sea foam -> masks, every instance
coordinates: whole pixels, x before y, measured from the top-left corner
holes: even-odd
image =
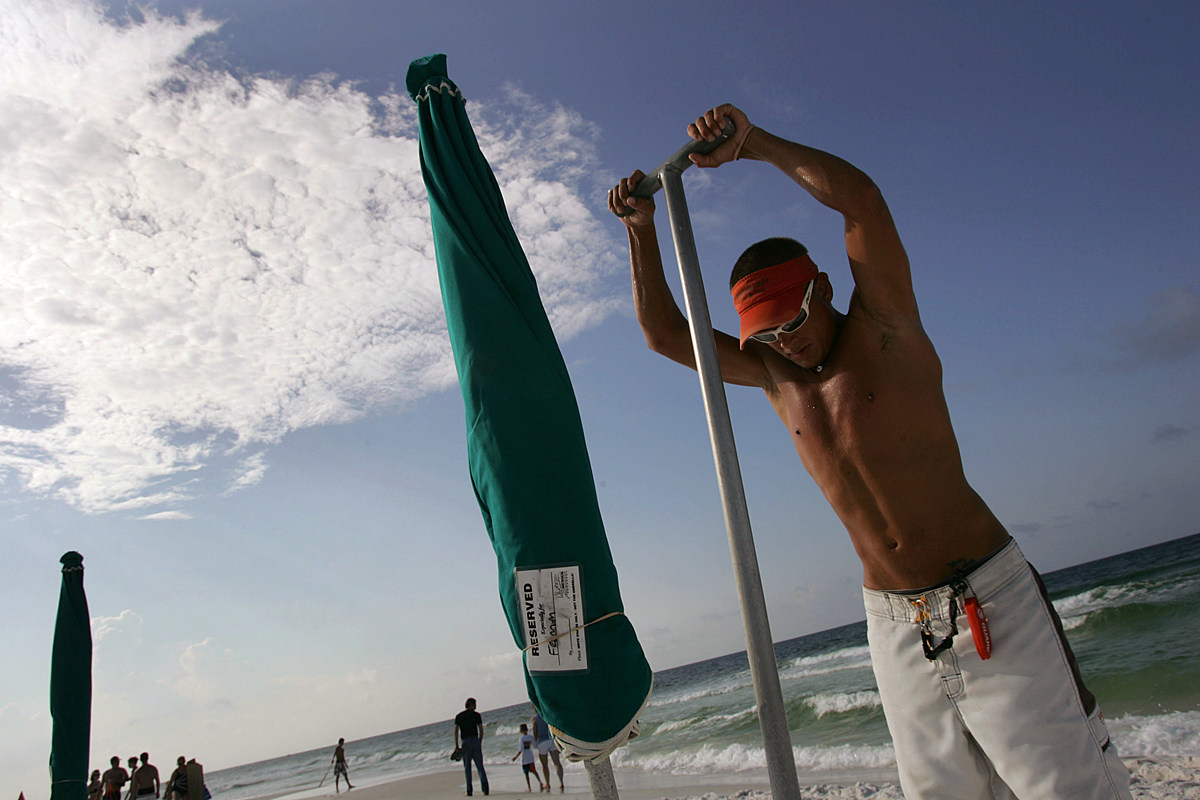
[[[819,694],[804,699],[804,704],[813,710],[819,719],[830,713],[842,713],[858,709],[880,707],[881,701],[878,691],[858,691],[860,692]]]
[[[1200,752],[1200,711],[1177,711],[1172,713],[1150,716],[1126,715],[1106,720],[1108,729],[1122,757],[1148,756],[1153,757],[1194,755]]]
[[[739,744],[731,744],[724,747],[706,745],[686,751],[680,750],[633,756],[627,750],[618,750],[613,757],[613,764],[623,769],[637,769],[653,773],[662,772],[679,775],[711,775],[765,769],[767,765],[764,748]],[[861,745],[843,745],[832,747],[815,747],[793,746],[793,755],[798,769],[810,771],[887,767],[896,763],[894,750],[890,744],[873,746]]]

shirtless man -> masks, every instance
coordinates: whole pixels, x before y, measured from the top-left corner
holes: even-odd
[[[135,787],[132,781],[132,777],[138,768],[138,756],[133,756],[128,758],[128,773],[131,778],[126,796],[126,800],[133,800],[135,793]]]
[[[714,331],[723,380],[761,388],[784,425],[804,465],[842,522],[861,561],[872,661],[906,797],[1129,798],[1128,772],[1115,754],[1092,695],[1084,688],[1053,608],[1015,543],[965,477],[942,386],[942,365],[920,322],[907,256],[883,196],[869,177],[842,159],[755,128],[740,109],[722,104],[687,126],[693,139],[714,141],[728,118],[736,124],[734,136],[708,155],[691,155],[696,166],[712,168],[742,158],[770,163],[824,205],[842,214],[853,289],[845,314],[833,307],[833,286],[797,241],[772,238],[751,246],[735,263],[729,286],[741,321],[738,338]],[[630,196],[644,174],[635,172],[609,192],[609,208],[627,225],[635,309],[649,348],[681,364],[696,368],[688,327],[665,279],[650,200]]]
[[[120,758],[114,755],[110,760],[110,769],[105,772],[101,779],[104,800],[120,800],[122,788],[129,779],[129,775],[124,768],[120,766]]]
[[[339,741],[334,751],[333,758],[335,781],[335,788],[340,794],[340,779],[344,777],[349,790],[354,788],[350,781],[348,773],[348,766],[345,755],[344,742],[344,738],[339,738]]]
[[[140,757],[141,765],[134,772],[132,778],[132,792],[135,798],[147,798],[151,795],[157,799],[160,794],[160,780],[157,768],[148,761],[148,753],[143,752]]]

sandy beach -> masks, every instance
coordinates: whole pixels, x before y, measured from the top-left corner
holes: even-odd
[[[622,775],[618,769],[616,776],[619,795],[622,800],[768,800],[772,797],[766,771],[738,773],[727,776],[649,775],[642,773]],[[1200,797],[1200,756],[1154,758],[1129,758],[1124,760],[1132,774],[1133,797],[1157,800],[1176,800]],[[803,797],[836,800],[904,800],[894,770],[859,770],[852,773],[807,773],[799,775]],[[353,789],[349,800],[453,800],[464,795],[463,775],[459,768]],[[526,791],[521,771],[514,766],[489,768],[490,796],[514,800],[539,797],[536,785],[532,792]],[[590,800],[592,796],[585,771],[578,765],[568,765],[565,777],[565,792],[553,791],[552,796],[566,800]],[[332,791],[324,795],[305,795],[309,797],[335,796]],[[475,795],[482,795],[476,782]]]

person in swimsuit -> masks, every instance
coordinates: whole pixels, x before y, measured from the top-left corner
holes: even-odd
[[[546,722],[536,712],[531,719],[531,732],[535,739],[542,768],[545,778],[546,791],[550,791],[550,775],[549,760],[553,760],[560,786],[560,792],[566,791],[563,779],[563,768],[559,750],[556,746]]]
[[[184,756],[177,757],[177,765],[168,779],[164,793],[165,800],[173,800],[174,797],[180,800],[186,795],[186,760]]]
[[[129,775],[124,768],[120,766],[120,758],[114,755],[110,760],[110,769],[105,772],[101,779],[104,788],[103,793],[104,800],[120,800],[122,787],[129,781]]]
[[[853,286],[845,312],[835,308],[833,283],[800,243],[790,238],[768,238],[749,247],[733,266],[729,288],[740,322],[738,336],[713,331],[723,381],[762,389],[803,463],[844,526],[861,561],[872,661],[906,797],[1050,797],[1129,798],[1128,771],[1115,755],[1093,696],[1085,689],[1045,591],[1004,527],[967,481],[943,389],[942,364],[920,320],[907,255],[882,192],[865,173],[837,156],[777,136],[750,123],[744,112],[729,104],[713,107],[687,127],[693,139],[715,142],[727,120],[735,124],[734,134],[710,153],[689,156],[698,167],[715,168],[744,158],[774,166],[815,200],[840,214]],[[638,170],[609,191],[608,207],[627,227],[635,311],[649,348],[694,370],[690,329],[665,279],[654,220],[654,202],[631,195],[644,175]]]
[[[87,788],[87,794],[88,800],[102,800],[104,784],[101,780],[101,772],[98,770],[93,770],[90,777],[90,781]]]
[[[143,752],[140,757],[141,765],[133,772],[131,784],[134,797],[144,799],[152,796],[157,799],[160,794],[160,782],[159,773],[156,767],[148,762],[148,753]]]
[[[344,776],[348,789],[354,788],[350,781],[348,774],[348,767],[345,756],[344,743],[344,738],[339,738],[339,741],[334,751],[333,756],[335,783],[335,791],[340,794],[340,786],[339,781]]]

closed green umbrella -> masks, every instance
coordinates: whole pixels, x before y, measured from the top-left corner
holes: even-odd
[[[50,758],[51,786],[51,800],[86,800],[89,750],[92,688],[92,643],[89,612],[83,585],[83,556],[73,551],[62,555],[62,582],[51,657],[50,706],[52,721],[52,742]]]
[[[411,62],[406,85],[419,106],[421,166],[430,202],[436,257],[447,322],[466,411],[469,472],[497,561],[501,601],[516,645],[523,649],[528,694],[568,757],[598,761],[637,732],[636,719],[649,697],[653,677],[629,620],[624,616],[618,581],[599,510],[584,434],[572,385],[526,258],[510,222],[500,190],[472,130],[459,89],[447,76],[444,54]]]

